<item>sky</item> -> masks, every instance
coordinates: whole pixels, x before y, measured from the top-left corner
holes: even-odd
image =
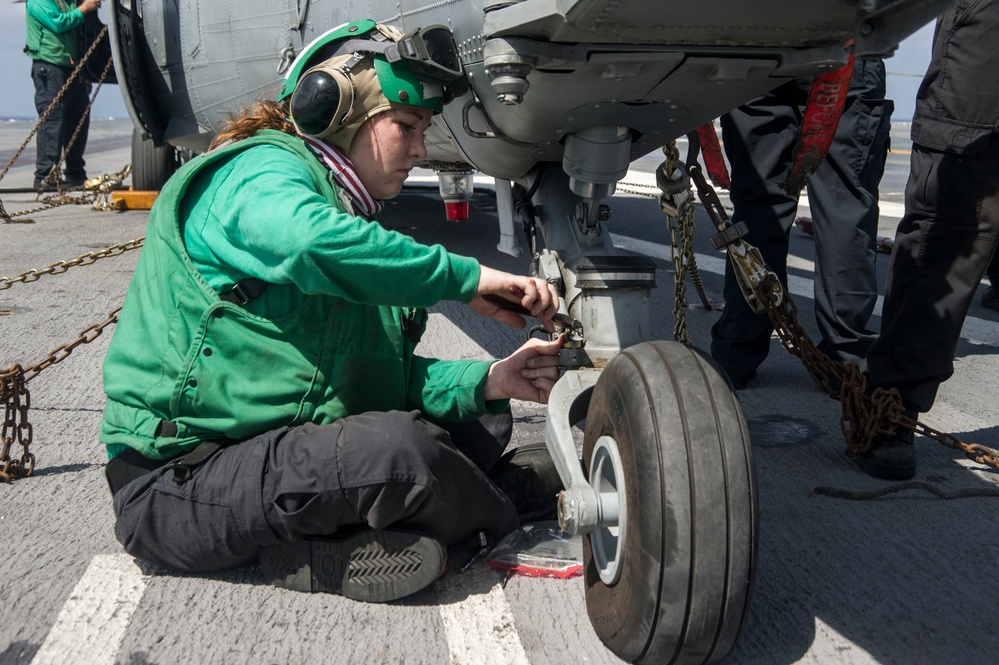
[[[34,90],[30,75],[30,60],[22,53],[25,31],[24,4],[0,0],[0,91],[0,118],[36,118],[33,101]],[[888,73],[888,97],[895,102],[894,121],[911,120],[917,87],[929,61],[933,30],[932,22],[902,42],[894,55],[886,61]],[[92,118],[114,117],[123,118],[128,116],[117,85],[105,85],[101,89],[92,109]],[[102,6],[98,15],[106,23],[108,10]]]

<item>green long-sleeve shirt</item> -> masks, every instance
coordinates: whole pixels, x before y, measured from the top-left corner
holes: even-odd
[[[62,66],[75,66],[79,55],[78,48],[77,27],[83,22],[84,16],[75,5],[61,0],[26,0],[26,43],[24,51],[31,58]]]
[[[146,241],[105,360],[104,384],[107,401],[100,435],[112,457],[127,445],[156,460],[191,450],[201,440],[225,438],[240,440],[283,426],[331,422],[343,416],[371,411],[418,410],[431,421],[451,423],[506,409],[506,400],[485,403],[484,387],[489,361],[446,361],[414,355],[427,313],[420,308],[444,299],[467,301],[475,295],[479,276],[478,262],[414,240],[346,212],[330,174],[299,137],[267,131],[189,162],[167,183],[151,212]],[[272,284],[244,308],[219,299],[220,291],[249,276]],[[157,436],[157,426],[165,419],[178,426],[176,436]]]
[[[187,220],[184,230],[185,246],[199,272],[217,292],[247,277],[256,277],[268,283],[295,287],[269,290],[247,307],[251,311],[293,310],[310,294],[327,294],[356,303],[408,307],[429,307],[442,300],[470,300],[478,283],[478,263],[472,259],[450,254],[441,246],[422,245],[410,237],[336,208],[316,190],[310,170],[302,159],[282,147],[263,145],[239,153],[194,182],[181,205],[181,217]]]

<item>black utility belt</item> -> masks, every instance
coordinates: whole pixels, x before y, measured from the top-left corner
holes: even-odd
[[[71,72],[75,70],[75,66],[71,65],[62,65],[53,63],[37,58],[32,58],[33,62],[42,65],[46,65],[52,67],[57,68],[66,72]]]
[[[229,442],[203,441],[192,451],[167,459],[153,460],[130,448],[112,458],[105,467],[105,475],[112,495],[131,482],[161,468],[169,468],[173,470],[173,480],[178,484],[183,484],[192,477],[193,468],[204,462]]]

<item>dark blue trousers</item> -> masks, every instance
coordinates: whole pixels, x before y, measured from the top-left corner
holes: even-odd
[[[876,256],[879,187],[887,154],[893,102],[885,99],[885,69],[883,61],[857,60],[845,107],[826,159],[806,183],[815,239],[814,297],[820,349],[838,361],[861,361],[865,356],[876,335],[868,325],[877,299]],[[760,250],[766,262],[786,286],[789,234],[799,203],[779,186],[787,177],[811,82],[808,78],[789,82],[721,117],[724,147],[731,166],[733,221],[746,223],[749,232],[745,239]],[[730,264],[726,268],[724,291],[725,309],[712,329],[711,353],[737,384],[751,376],[769,353],[772,327],[766,314],[754,314],[741,294]]]
[[[69,181],[79,181],[86,178],[84,154],[89,130],[89,115],[86,111],[89,100],[86,83],[78,76],[67,89],[40,126],[36,135],[36,162],[35,181],[43,180],[57,163],[79,125],[79,133],[65,156],[63,174]],[[72,73],[72,68],[58,66],[39,60],[34,60],[32,66],[32,78],[35,88],[34,102],[38,116],[42,117],[52,104]]]

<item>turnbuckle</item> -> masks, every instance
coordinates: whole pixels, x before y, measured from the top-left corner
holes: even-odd
[[[770,271],[757,248],[741,240],[741,238],[725,246],[732,264],[735,276],[742,293],[753,312],[757,314],[767,313],[768,307],[757,297],[757,288],[769,278],[772,283],[768,293],[771,298],[773,307],[779,306],[783,300],[783,289],[776,275]]]
[[[698,194],[703,205],[718,233],[709,239],[715,250],[724,248],[727,252],[734,270],[734,274],[744,297],[752,310],[758,314],[767,312],[768,308],[757,296],[757,289],[768,277],[772,277],[773,285],[770,290],[773,308],[783,303],[783,289],[778,278],[768,267],[758,249],[743,240],[748,230],[744,222],[732,223],[713,188],[709,185],[698,164],[692,163],[687,166],[691,176],[698,188]]]

